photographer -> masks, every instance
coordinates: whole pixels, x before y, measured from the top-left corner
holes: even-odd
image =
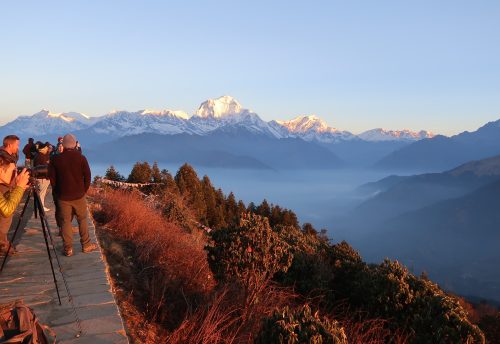
[[[63,254],[68,257],[73,255],[73,237],[71,221],[73,212],[75,214],[79,225],[80,239],[82,247],[82,252],[87,253],[96,249],[98,247],[93,243],[91,243],[88,231],[86,193],[90,186],[91,178],[91,174],[87,159],[80,152],[76,150],[76,139],[72,134],[68,134],[63,137],[63,143],[64,149],[62,153],[53,157],[50,162],[48,172],[53,191],[57,199],[57,205],[62,228],[62,234],[64,245],[64,249]]]
[[[35,168],[39,166],[46,166],[49,164],[50,156],[49,149],[49,145],[41,143],[38,147],[38,151],[35,155],[33,162],[33,167]],[[50,184],[50,180],[46,177],[36,177],[39,185],[39,193],[41,202],[45,212],[49,211],[50,209],[45,207],[45,198],[48,188]]]
[[[3,147],[0,148],[0,255],[5,255],[9,244],[7,236],[12,220],[12,216],[22,197],[25,189],[27,188],[29,180],[29,175],[25,168],[19,175],[15,176],[18,149],[19,145],[19,138],[14,135],[9,135],[3,139]],[[11,249],[11,253],[15,252]]]
[[[34,150],[35,147],[34,140],[33,138],[29,138],[28,143],[24,146],[23,151],[23,152],[25,156],[25,166],[29,168],[30,167],[32,167],[31,161],[32,163],[32,157]]]

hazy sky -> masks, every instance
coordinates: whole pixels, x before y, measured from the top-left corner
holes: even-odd
[[[448,134],[475,129],[486,122],[500,118],[500,1],[255,1],[88,1],[9,1],[0,3],[0,125],[22,114],[32,114],[43,108],[56,112],[79,111],[91,116],[100,115],[115,109],[182,109],[191,114],[203,100],[229,94],[265,119],[288,119],[300,114],[315,114],[325,119],[331,126],[356,132],[376,127],[422,129]]]

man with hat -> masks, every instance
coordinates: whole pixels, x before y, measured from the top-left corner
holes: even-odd
[[[80,240],[82,247],[82,252],[87,253],[92,251],[97,248],[96,244],[90,242],[87,219],[88,215],[86,193],[90,187],[91,177],[90,168],[86,157],[76,150],[76,138],[73,134],[68,134],[63,137],[62,144],[64,148],[62,153],[53,157],[49,164],[49,169],[48,173],[53,190],[57,199],[57,203],[62,229],[62,234],[64,246],[63,254],[69,257],[73,255],[73,237],[71,221],[73,212],[75,214],[79,225]]]

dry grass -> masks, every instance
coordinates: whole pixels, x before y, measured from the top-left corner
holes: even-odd
[[[150,319],[163,324],[168,328],[174,328],[180,324],[189,313],[208,297],[215,285],[214,279],[208,265],[204,249],[205,241],[203,233],[199,232],[189,233],[178,227],[166,221],[158,211],[146,205],[141,196],[133,192],[114,190],[106,190],[101,193],[93,192],[92,197],[95,202],[93,211],[95,219],[102,224],[108,233],[115,239],[126,241],[133,251],[131,258],[137,265],[136,279],[140,279],[143,290],[147,291],[145,298],[145,311]]]
[[[289,288],[281,288],[271,284],[264,287],[258,296],[258,302],[248,307],[243,290],[236,285],[225,285],[220,290],[215,292],[210,302],[199,308],[178,327],[168,338],[168,343],[217,343],[221,344],[244,343],[253,343],[254,337],[258,333],[264,318],[271,315],[275,309],[294,304],[298,297]]]

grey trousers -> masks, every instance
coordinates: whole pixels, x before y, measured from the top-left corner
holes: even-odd
[[[0,247],[4,246],[8,246],[8,240],[7,235],[12,223],[13,215],[6,217],[0,216]],[[4,185],[0,185],[0,192],[3,194],[10,190],[9,186]]]
[[[40,198],[42,205],[42,207],[45,207],[45,198],[48,188],[50,185],[50,180],[46,179],[38,179],[39,184],[40,188],[39,190]]]
[[[90,242],[87,219],[88,215],[86,196],[79,199],[70,201],[57,200],[59,208],[61,225],[62,227],[62,236],[65,249],[72,248],[73,244],[72,219],[72,215],[75,213],[79,227],[80,240],[82,247]]]

